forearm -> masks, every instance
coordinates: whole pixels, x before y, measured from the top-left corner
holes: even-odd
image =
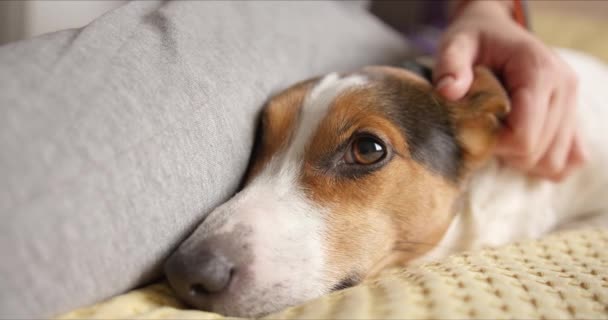
[[[513,19],[518,23],[524,27],[527,27],[527,21],[525,13],[525,2],[518,0],[459,0],[455,1],[450,1],[448,7],[449,17],[451,21],[465,14],[468,16],[480,16],[478,15],[491,16],[497,18],[508,18]]]
[[[481,13],[496,15],[506,16],[510,16],[513,9],[513,1],[507,0],[489,0],[491,1],[483,0],[482,1],[476,0],[459,0],[455,1],[450,1],[448,5],[448,11],[451,20],[457,17],[465,11],[473,11]]]

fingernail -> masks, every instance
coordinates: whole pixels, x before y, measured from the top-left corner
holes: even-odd
[[[455,78],[451,75],[447,75],[440,78],[440,79],[437,84],[436,89],[439,90],[444,87],[448,86],[454,82],[455,80]]]

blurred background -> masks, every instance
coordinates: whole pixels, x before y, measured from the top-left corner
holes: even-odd
[[[589,53],[608,62],[608,23],[608,1],[604,0],[596,1],[580,0],[566,1],[527,0],[529,7],[533,31],[549,44],[555,46],[572,48]]]
[[[605,33],[608,29],[608,1],[584,0],[527,0],[533,30],[544,40],[551,45],[572,48],[588,52],[608,62],[608,37]],[[0,44],[27,38],[63,29],[81,27],[89,23],[98,16],[127,2],[126,0],[57,0],[53,1],[45,0],[32,0],[28,1],[18,0],[2,0],[0,4]]]

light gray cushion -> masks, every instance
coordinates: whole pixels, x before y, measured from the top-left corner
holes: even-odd
[[[270,94],[304,78],[329,71],[350,69],[366,64],[390,62],[406,54],[406,43],[357,5],[327,2],[266,2],[244,3],[224,1],[151,2],[133,2],[107,14],[82,29],[64,31],[0,47],[0,317],[46,317],[114,295],[159,276],[161,261],[212,208],[234,194],[247,164],[255,126],[255,115]]]

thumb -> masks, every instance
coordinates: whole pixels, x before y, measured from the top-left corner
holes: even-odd
[[[470,34],[464,33],[457,33],[452,35],[446,34],[441,44],[436,60],[437,62],[435,67],[433,76],[436,88],[440,95],[450,100],[457,100],[463,97],[469,89],[473,80],[473,64],[476,58],[479,45],[477,38]]]

